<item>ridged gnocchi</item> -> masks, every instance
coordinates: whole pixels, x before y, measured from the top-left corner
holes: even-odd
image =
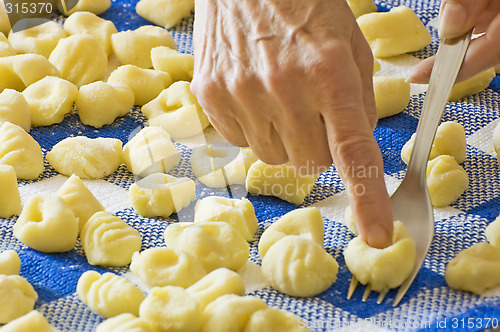
[[[432,204],[435,207],[441,207],[448,206],[459,198],[465,191],[468,187],[469,181],[467,173],[457,162],[454,157],[447,155],[441,155],[429,161],[427,166],[426,175],[426,180],[429,193]]]
[[[19,275],[21,266],[21,261],[17,252],[13,250],[7,250],[0,252],[0,275]]]
[[[12,89],[4,89],[0,94],[0,125],[5,122],[9,122],[18,126],[22,128],[27,132],[29,132],[31,128],[31,112],[30,107],[28,103],[24,97],[22,93]]]
[[[0,301],[0,324],[6,324],[32,311],[35,303],[39,296],[30,283],[23,277],[16,275],[0,275],[0,297],[3,301]]]
[[[14,215],[18,215],[21,210],[21,199],[18,187],[17,179],[15,170],[12,166],[8,165],[0,165],[0,188],[2,188],[0,195],[0,218],[8,218]]]
[[[48,58],[60,39],[67,37],[65,32],[59,24],[53,21],[48,20],[44,18],[24,18],[16,22],[8,37],[8,40],[16,52],[21,53],[32,53],[39,54],[47,58]]]
[[[82,302],[86,304],[89,308],[98,314],[106,318],[117,316],[124,313],[130,313],[136,316],[139,316],[139,308],[142,302],[146,297],[142,291],[135,285],[126,279],[115,274],[109,272],[102,274],[95,271],[90,270],[83,273],[80,277],[77,284],[77,293]]]
[[[124,313],[108,319],[101,323],[96,327],[95,332],[153,332],[157,332],[150,323],[143,319],[132,314],[128,313]]]
[[[141,236],[139,232],[118,217],[103,211],[100,211],[91,216],[82,228],[80,235],[81,243],[88,261],[91,265],[114,266],[124,266],[130,264],[133,253],[140,250],[141,246]]]

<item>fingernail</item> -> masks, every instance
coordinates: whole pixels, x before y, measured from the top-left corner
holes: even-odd
[[[467,12],[465,8],[462,4],[455,2],[447,2],[444,6],[440,14],[438,31],[440,36],[445,39],[454,38],[459,36],[464,33],[465,26],[467,19]]]
[[[377,224],[370,226],[369,231],[366,235],[366,241],[368,245],[372,247],[381,249],[387,247],[392,244],[392,231],[387,229],[380,225]]]

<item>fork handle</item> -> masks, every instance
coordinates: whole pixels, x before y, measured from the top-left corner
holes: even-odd
[[[416,172],[420,180],[425,182],[426,172],[426,167],[432,146],[433,141],[453,85],[455,81],[461,66],[467,49],[471,39],[472,30],[466,34],[453,40],[441,40],[430,77],[427,94],[424,103],[417,129],[414,144],[407,169],[407,173],[412,173]]]

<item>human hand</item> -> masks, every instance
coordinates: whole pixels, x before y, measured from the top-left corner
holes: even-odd
[[[455,38],[474,28],[474,33],[477,34],[485,33],[485,34],[471,41],[461,69],[456,81],[461,81],[471,77],[478,73],[494,66],[500,64],[500,0],[443,0],[441,6],[439,32],[442,38]],[[426,83],[428,82],[434,61],[434,56],[419,63],[413,70],[409,78],[412,83]]]
[[[215,128],[230,142],[239,146],[250,146],[260,159],[271,164],[280,164],[288,161],[302,173],[319,173],[325,170],[334,162],[347,191],[360,236],[372,246],[382,248],[392,243],[392,209],[385,185],[381,152],[372,132],[377,120],[372,85],[373,59],[369,48],[345,0],[237,0],[197,0],[195,8],[194,41],[195,70],[191,87]]]

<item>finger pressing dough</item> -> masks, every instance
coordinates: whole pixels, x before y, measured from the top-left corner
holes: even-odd
[[[448,206],[459,198],[465,191],[468,187],[469,181],[467,173],[457,162],[454,157],[447,155],[441,155],[429,161],[427,166],[426,175],[427,186],[433,207],[441,207]]]
[[[485,235],[489,243],[490,243],[495,246],[500,248],[500,217],[497,217],[494,221],[487,226],[485,230]]]
[[[379,119],[386,117],[392,116],[401,112],[406,108],[410,100],[410,83],[406,81],[404,77],[386,76],[373,76],[373,85],[377,115]]]
[[[124,313],[108,319],[101,323],[97,326],[95,332],[122,332],[126,331],[141,332],[157,332],[150,323],[143,319],[132,314],[128,313]]]
[[[107,68],[108,62],[108,58],[104,48],[98,40],[92,36],[87,34],[76,34],[60,40],[55,48],[50,55],[49,60],[60,72],[61,77],[73,83],[78,87],[104,78]]]
[[[3,301],[0,301],[0,324],[6,324],[32,311],[35,303],[39,296],[30,283],[24,278],[17,275],[0,275],[0,297]]]
[[[14,167],[18,179],[27,180],[34,180],[42,173],[45,167],[44,165],[43,154],[40,145],[24,130],[22,128],[8,122],[4,122],[0,127],[0,165],[9,165]]]
[[[101,204],[88,188],[87,188],[78,175],[72,174],[58,190],[56,194],[66,202],[75,215],[78,220],[80,232],[83,226],[94,213],[105,210],[104,206]]]
[[[31,114],[31,121],[33,126],[46,126],[61,122],[64,118],[66,114],[70,113],[73,109],[73,104],[77,97],[78,89],[73,83],[55,76],[47,76],[42,79],[30,85],[23,91],[23,95],[30,106]]]
[[[313,188],[318,175],[299,175],[296,171],[289,163],[278,165],[270,165],[258,160],[249,168],[246,181],[246,187],[249,193],[274,196],[298,205],[302,204]]]
[[[151,174],[161,172],[166,173],[173,169],[180,161],[181,157],[176,147],[172,142],[168,133],[159,127],[146,127],[141,130],[127,143],[123,146],[123,160],[129,171],[136,175],[143,177]]]
[[[173,82],[169,74],[165,72],[142,68],[132,65],[122,65],[113,71],[108,78],[108,82],[119,82],[127,84],[132,90],[134,92],[135,104],[141,106],[149,102],[154,99]]]
[[[16,22],[8,37],[10,44],[17,53],[32,53],[39,54],[47,58],[48,58],[60,39],[68,37],[60,25],[54,21],[43,18],[25,18]]]
[[[64,252],[73,249],[76,245],[78,233],[78,221],[69,206],[58,195],[44,194],[35,194],[29,198],[25,204],[21,213],[13,228],[13,233],[16,238],[30,247],[38,251],[45,252]]]
[[[99,15],[103,13],[111,7],[111,0],[80,0],[71,2],[65,1],[58,1],[57,4],[59,12],[67,16],[79,11],[86,12],[90,12]],[[68,6],[70,4],[73,6]]]
[[[472,77],[464,81],[455,84],[453,87],[448,100],[451,101],[457,101],[465,97],[481,92],[487,88],[493,79],[496,75],[494,68],[491,68],[479,73]]]
[[[360,283],[370,285],[372,290],[380,292],[400,286],[409,275],[413,269],[416,259],[416,250],[415,245],[411,237],[406,230],[402,222],[396,221],[394,225],[393,240],[391,245],[385,248],[381,249],[370,247],[365,241],[358,237],[351,240],[344,251],[344,255],[347,267]]]
[[[48,332],[56,332],[56,330],[50,325],[46,319],[40,312],[34,310],[12,321],[6,325],[0,328],[1,332],[21,332],[25,331]]]
[[[200,305],[200,309],[203,311],[208,304],[223,295],[228,294],[233,294],[243,296],[245,293],[245,286],[242,277],[237,273],[226,268],[221,268],[214,270],[186,289],[189,295],[196,299]]]
[[[187,206],[196,199],[196,186],[194,181],[186,177],[178,178],[162,173],[153,173],[131,185],[129,189],[129,198],[133,207],[141,216],[153,218],[160,217],[167,218],[173,213],[177,213]]]
[[[370,13],[360,16],[357,20],[358,25],[369,44],[374,56],[378,58],[389,57],[419,50],[431,43],[431,36],[415,13],[409,8],[405,6],[391,8],[389,12],[382,12]]]
[[[246,263],[249,257],[249,245],[239,232],[233,227],[227,223],[223,222],[202,222],[198,223],[180,222],[168,226],[165,231],[164,236],[167,247],[179,249],[183,250],[192,254],[198,258],[208,272],[223,267],[236,271]]]
[[[271,246],[262,260],[262,271],[266,280],[270,283],[272,287],[280,292],[291,296],[304,297],[309,297],[317,295],[328,289],[336,280],[338,269],[338,265],[335,259],[318,244],[304,237],[295,235],[288,235],[279,240]]]
[[[117,33],[117,29],[112,21],[104,19],[91,12],[75,12],[66,19],[63,26],[64,31],[69,35],[82,34],[87,34],[92,36],[98,40],[103,47],[107,55],[110,56],[113,52],[111,44],[111,35]]]
[[[5,122],[9,122],[18,126],[22,128],[27,132],[29,132],[31,128],[31,112],[30,107],[28,103],[24,97],[22,93],[12,89],[4,89],[0,94],[0,125]]]
[[[197,301],[188,294],[183,288],[174,286],[167,286],[153,288],[141,305],[140,308],[140,317],[150,323],[157,331],[186,332],[197,332],[200,328],[201,314],[200,307]]]
[[[317,208],[311,207],[300,208],[287,213],[267,228],[260,237],[258,247],[260,256],[264,257],[266,253],[273,244],[288,235],[297,235],[309,239],[323,247],[324,237],[324,229],[323,220],[320,212]]]
[[[1,252],[0,253],[0,275],[19,275],[21,266],[21,262],[19,256],[17,252],[13,250],[6,250]]]
[[[240,232],[240,233],[247,241],[251,241],[254,239],[254,235],[258,227],[258,222],[253,205],[247,198],[235,199],[216,196],[209,196],[200,200],[196,203],[194,221],[195,223],[212,221],[215,222],[226,222],[231,225]]]
[[[112,47],[115,55],[122,64],[129,64],[144,68],[149,68],[153,67],[151,56],[151,51],[154,47],[161,46],[165,46],[171,49],[176,49],[176,44],[171,34],[165,29],[157,26],[149,25],[139,27],[135,30],[130,30],[122,31],[112,35],[111,38]]]
[[[162,247],[156,247],[147,249],[139,253],[135,253],[132,258],[132,262],[130,266],[131,271],[135,273],[145,284],[151,287],[176,286],[187,288],[199,280],[207,274],[203,266],[198,258],[182,250]]]
[[[168,72],[172,78],[173,81],[191,81],[193,77],[194,65],[194,56],[191,54],[181,53],[172,48],[164,46],[153,47],[151,51],[151,57],[153,69]]]
[[[448,264],[445,271],[445,278],[449,287],[460,290],[468,291],[477,294],[482,294],[488,289],[500,285],[500,248],[485,242],[475,244],[459,253],[456,257],[451,260]]]
[[[103,211],[98,211],[84,224],[80,235],[81,243],[88,261],[91,265],[114,266],[124,266],[130,264],[134,252],[140,251],[141,245],[141,236],[139,232],[118,217]]]
[[[21,199],[18,187],[17,179],[16,174],[14,167],[8,165],[4,165],[0,164],[0,189],[1,187],[0,196],[0,218],[9,218],[14,215],[18,215],[21,210]]]
[[[128,113],[134,104],[134,94],[128,85],[118,82],[113,82],[107,83],[100,81],[81,86],[77,94],[76,101],[76,106],[79,117],[82,123],[98,128],[113,123],[116,118],[123,116]]]
[[[7,38],[4,34],[0,32],[0,57],[12,56],[17,54],[17,53],[12,47],[9,42]],[[0,26],[1,24],[1,10],[0,12]]]
[[[224,332],[243,331],[253,313],[267,308],[266,302],[256,297],[250,296],[240,296],[232,294],[228,294],[220,297],[208,304],[202,314],[201,319],[202,331],[207,332]]]
[[[122,143],[119,139],[101,137],[93,139],[82,136],[65,138],[53,146],[52,150],[47,153],[46,157],[51,166],[58,172],[69,177],[74,173],[83,179],[99,179],[111,175],[118,167],[122,161]]]
[[[301,324],[300,318],[289,312],[275,308],[267,308],[256,311],[252,314],[245,327],[245,332],[273,332],[277,331],[288,332],[299,332],[310,331],[305,325],[303,321]]]
[[[466,136],[465,131],[462,125],[453,121],[447,121],[440,124],[438,128],[434,139],[429,157],[429,161],[441,155],[449,155],[454,157],[456,161],[460,164],[465,160],[466,152]],[[415,134],[413,134],[408,142],[403,147],[401,151],[401,157],[404,162],[408,164],[415,140]]]
[[[362,15],[373,12],[377,12],[377,7],[373,0],[347,0],[347,4],[348,4],[355,17],[357,18]]]
[[[83,273],[78,280],[76,291],[81,301],[87,305],[90,309],[106,318],[113,317],[125,313],[130,313],[136,316],[139,316],[139,306],[146,297],[139,288],[126,279],[113,273],[108,273],[101,274],[92,270],[90,270]]]
[[[149,21],[153,23],[164,27],[168,29],[178,24],[182,19],[191,15],[191,12],[194,8],[194,0],[141,0],[137,3],[136,8],[137,14]]]
[[[20,54],[17,55],[0,58],[0,91],[1,91],[7,88],[14,89],[18,91],[23,91],[28,86],[46,76],[60,76],[59,70],[50,62],[44,56],[36,54]]]

